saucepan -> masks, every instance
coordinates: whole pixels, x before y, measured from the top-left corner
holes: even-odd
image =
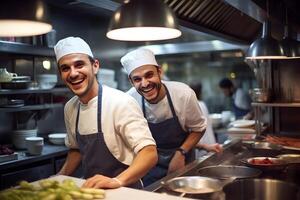
[[[186,195],[193,195],[193,197],[204,198],[209,198],[214,195],[214,194],[222,191],[223,185],[219,180],[206,177],[196,176],[184,176],[182,177],[177,177],[161,183],[165,188],[171,191],[178,193],[182,197]]]
[[[299,193],[299,188],[297,185],[287,182],[271,179],[240,179],[235,181],[224,186],[223,190],[225,194],[227,200],[281,200],[285,199],[288,200],[300,200]]]
[[[206,176],[212,178],[216,178],[216,179],[233,181],[234,179],[249,178],[254,178],[260,176],[262,172],[261,170],[247,167],[245,166],[225,165],[220,165],[216,166],[210,166],[202,168],[198,170],[198,175],[202,176]]]

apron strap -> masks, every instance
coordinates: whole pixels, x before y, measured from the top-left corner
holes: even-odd
[[[101,118],[102,104],[102,86],[99,82],[98,97],[98,106],[97,111],[98,109],[97,116],[97,122],[98,132],[102,132]],[[79,104],[77,112],[76,123],[75,132],[78,132],[78,126],[80,110],[80,101]]]
[[[166,92],[168,103],[170,107],[172,114],[173,117],[176,117],[176,113],[171,99],[169,92],[166,86],[164,85],[166,84],[161,84],[165,87],[166,91]],[[142,95],[142,108],[145,119],[146,117],[145,103],[145,99]]]

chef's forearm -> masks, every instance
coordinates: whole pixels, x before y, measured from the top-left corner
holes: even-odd
[[[191,132],[184,142],[180,147],[183,149],[187,152],[192,149],[192,148],[196,146],[196,145],[199,141],[203,135],[205,131],[204,129],[203,131],[199,133],[200,132]]]
[[[124,171],[119,175],[116,178],[121,181],[121,182],[123,186],[129,185],[136,182],[144,176],[151,168],[155,166],[158,160],[158,158],[156,146],[152,145],[149,145],[140,150],[130,167]]]
[[[59,172],[56,174],[61,175],[69,175],[73,174],[79,165],[81,161],[81,155],[79,151],[79,150],[74,149],[70,149],[67,156],[66,160],[63,166]]]

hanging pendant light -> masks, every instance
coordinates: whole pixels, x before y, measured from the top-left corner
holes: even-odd
[[[182,34],[178,27],[176,18],[170,8],[167,7],[162,0],[130,0],[130,1],[121,5],[112,16],[106,36],[111,39],[115,40],[128,41],[149,41],[170,39],[179,37]]]
[[[262,34],[261,38],[260,38],[256,40],[251,44],[249,50],[248,48],[246,59],[285,59],[286,57],[285,53],[282,46],[279,41],[275,40],[271,35],[271,23],[268,19],[269,19],[269,10],[268,0],[267,1],[267,20],[263,23],[263,27]]]
[[[46,6],[44,2],[40,0],[10,0],[1,4],[0,11],[0,37],[12,37],[31,36],[43,34],[48,32],[52,30],[52,26],[49,22],[47,14],[47,10]]]
[[[288,17],[287,8],[285,11],[285,19],[284,34],[283,41],[282,39],[281,43],[284,49],[285,54],[286,54],[288,59],[299,59],[300,57],[300,42],[295,40],[290,37],[290,32],[288,24]]]

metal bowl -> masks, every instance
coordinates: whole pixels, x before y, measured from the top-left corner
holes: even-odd
[[[266,102],[270,101],[270,91],[269,89],[257,88],[253,88],[253,89],[249,91],[249,93],[251,97],[253,102]]]
[[[221,165],[217,166],[210,166],[202,168],[198,170],[198,175],[202,176],[206,176],[211,178],[215,178],[219,179],[224,180],[232,178],[252,178],[260,176],[260,175],[262,172],[260,170],[247,167],[243,166],[227,165]]]
[[[223,190],[225,193],[226,199],[235,200],[273,200],[293,199],[294,200],[299,199],[299,187],[294,184],[282,181],[270,179],[240,179],[242,180],[237,180],[233,182],[226,185]]]
[[[172,191],[184,194],[210,194],[216,192],[221,191],[223,186],[219,180],[206,177],[196,176],[186,176],[184,177],[177,177],[169,180],[165,182],[161,182],[163,186]]]

